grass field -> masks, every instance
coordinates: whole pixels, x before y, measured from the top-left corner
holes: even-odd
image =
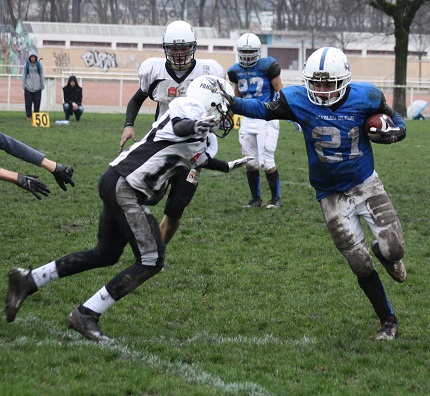
[[[112,344],[96,344],[67,329],[64,318],[78,305],[86,300],[114,275],[134,261],[129,248],[116,266],[84,273],[51,283],[26,300],[14,323],[0,322],[0,395],[311,395],[430,395],[430,325],[429,296],[430,232],[429,221],[430,121],[410,121],[408,125],[408,137],[403,142],[389,146],[374,146],[376,167],[402,221],[407,247],[405,260],[410,278],[403,284],[394,283],[378,262],[377,268],[399,320],[400,337],[395,342],[374,342],[379,322],[345,261],[332,243],[308,179],[306,153],[301,134],[289,123],[282,122],[277,154],[284,207],[275,211],[241,209],[250,198],[244,170],[226,174],[204,170],[196,196],[186,212],[180,230],[167,248],[165,270],[108,310],[100,322],[103,332],[117,340]],[[47,172],[0,152],[0,166],[27,174],[37,173],[51,187],[52,195],[41,201],[10,183],[0,182],[3,209],[0,218],[0,292],[4,301],[7,285],[7,272],[14,267],[37,267],[70,252],[92,248],[95,243],[101,201],[98,197],[97,182],[109,161],[117,156],[124,115],[84,114],[82,123],[48,128],[31,128],[23,112],[1,112],[0,130],[46,153],[49,158],[74,166],[76,187],[64,193]],[[241,157],[236,132],[232,132],[220,145],[218,157],[225,160]],[[140,138],[148,130],[152,116],[139,116],[136,128]],[[163,207],[161,203],[152,212],[161,220]],[[264,201],[269,199],[267,183],[262,179]],[[51,123],[63,115],[51,113]]]

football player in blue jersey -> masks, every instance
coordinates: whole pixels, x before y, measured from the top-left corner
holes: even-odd
[[[163,197],[170,180],[185,169],[205,167],[227,173],[245,164],[250,158],[243,158],[227,162],[212,158],[207,151],[207,136],[222,126],[226,134],[233,128],[233,121],[228,112],[228,107],[218,88],[219,76],[200,76],[189,85],[186,96],[171,102],[166,113],[158,119],[144,138],[119,155],[110,165],[100,179],[98,187],[103,206],[99,221],[98,241],[95,247],[86,251],[75,252],[31,270],[16,268],[10,270],[5,312],[7,322],[13,322],[25,299],[52,281],[96,268],[111,266],[118,262],[127,244],[131,246],[135,258],[135,262],[115,276],[83,304],[71,312],[67,319],[68,326],[93,341],[108,341],[98,324],[101,315],[111,306],[158,273],[164,266],[165,248],[158,222],[152,214],[149,207],[157,204]],[[222,80],[225,88],[233,94],[233,89],[226,80]]]
[[[120,143],[120,153],[128,139],[136,140],[136,135],[134,129],[134,123],[142,105],[147,98],[157,102],[156,119],[163,115],[171,102],[176,98],[184,96],[188,87],[193,80],[202,75],[215,75],[225,80],[226,75],[223,67],[216,61],[212,59],[196,59],[195,54],[197,47],[197,38],[193,27],[187,22],[178,20],[171,23],[167,26],[163,36],[162,43],[166,58],[149,58],[143,61],[139,68],[138,72],[140,87],[129,101],[127,107],[124,128]],[[200,168],[188,169],[171,179],[170,187],[164,210],[164,216],[160,223],[162,237],[165,245],[171,240],[179,227],[182,216],[186,208],[190,203],[197,189],[200,175]],[[208,138],[208,151],[213,158],[216,154],[218,149],[217,138],[213,133]]]
[[[270,209],[281,207],[279,174],[275,162],[274,156],[277,145],[279,130],[279,120],[272,120],[268,121],[245,117],[241,121],[239,132],[239,141],[242,154],[254,157],[254,161],[249,161],[246,165],[246,174],[252,198],[244,208],[261,207],[263,204],[260,192],[260,169],[265,173],[271,193],[271,198],[266,207]],[[273,100],[279,90],[283,87],[280,75],[281,71],[279,64],[273,57],[261,58],[261,43],[259,37],[252,33],[245,33],[239,39],[236,46],[239,62],[230,67],[227,72],[230,81],[234,84],[235,96],[247,99],[254,98],[264,102],[269,102]]]
[[[282,119],[298,122],[302,128],[307,150],[310,182],[316,191],[316,197],[320,204],[324,218],[336,247],[346,259],[360,286],[371,303],[381,323],[376,340],[394,340],[398,333],[398,322],[377,272],[360,222],[360,217],[368,224],[375,238],[371,246],[372,251],[394,280],[402,283],[406,278],[406,270],[402,259],[405,252],[405,244],[398,216],[375,169],[371,142],[389,144],[400,141],[405,137],[406,129],[403,117],[388,106],[383,93],[373,85],[365,82],[351,82],[350,64],[344,53],[337,48],[327,47],[316,50],[307,60],[302,71],[305,86],[290,86],[282,89],[275,101],[264,103],[255,99],[243,99],[226,96],[230,102],[232,111],[238,114],[269,120]],[[364,128],[365,121],[369,116],[378,113],[386,113],[393,121],[387,126],[367,134]]]

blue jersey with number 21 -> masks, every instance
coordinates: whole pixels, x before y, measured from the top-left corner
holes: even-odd
[[[298,122],[302,127],[308,155],[309,177],[311,185],[315,188],[318,201],[335,192],[345,191],[361,183],[374,172],[374,164],[371,143],[364,131],[364,124],[367,117],[373,114],[387,112],[385,98],[382,92],[370,83],[350,83],[343,99],[330,107],[319,106],[311,103],[308,98],[306,88],[302,86],[291,86],[282,89],[276,102],[266,103],[248,99],[244,100],[236,98],[232,111],[249,117],[267,119],[284,119]],[[405,128],[405,123],[401,115],[397,113],[392,116],[393,121],[396,126]]]

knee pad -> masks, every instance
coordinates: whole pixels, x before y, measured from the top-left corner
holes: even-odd
[[[266,162],[260,165],[261,169],[266,173],[273,169],[275,166],[274,160],[273,162],[269,163]]]
[[[341,252],[346,259],[350,267],[353,272],[358,278],[365,277],[370,275],[374,269],[374,264],[372,259],[368,248],[364,241],[363,242],[348,249]]]
[[[246,170],[249,171],[254,171],[259,170],[259,167],[257,162],[254,158],[253,160],[248,161],[245,165]]]
[[[260,168],[266,173],[273,169],[276,165],[273,156],[267,157],[266,155],[266,157],[262,159],[262,163],[260,164]]]
[[[401,228],[399,227],[394,229],[389,230],[385,230],[379,234],[378,238],[379,246],[380,251],[383,257],[390,261],[398,261],[402,259],[404,255],[405,251],[405,245],[404,240],[402,236]]]

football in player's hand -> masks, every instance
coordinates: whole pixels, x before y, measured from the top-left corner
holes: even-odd
[[[381,113],[377,113],[379,114],[374,114],[368,117],[365,122],[364,126],[364,130],[366,134],[373,133],[375,132],[375,130],[371,130],[371,128],[375,128],[379,130],[383,131],[387,130],[387,126],[394,125],[392,120],[391,119],[388,115]]]

